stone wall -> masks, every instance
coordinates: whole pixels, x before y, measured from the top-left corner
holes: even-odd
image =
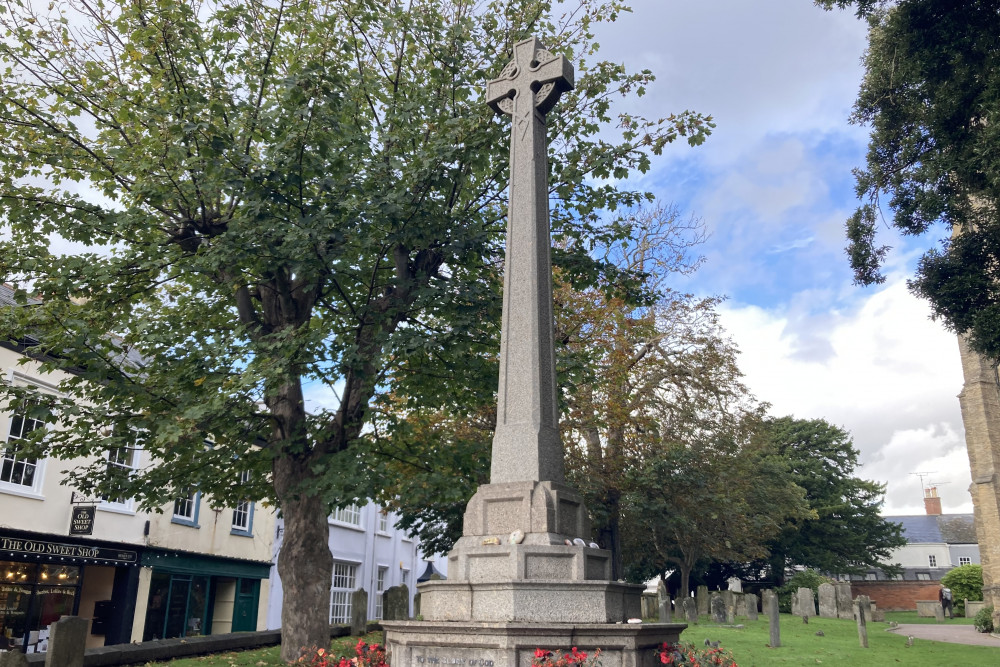
[[[937,600],[940,585],[940,581],[851,581],[852,597],[860,595],[866,595],[876,604],[878,609],[885,611],[909,611],[916,610],[918,600]]]

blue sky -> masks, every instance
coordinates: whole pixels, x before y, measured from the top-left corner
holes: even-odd
[[[727,295],[722,321],[741,351],[741,366],[756,397],[772,404],[772,414],[826,419],[850,431],[862,455],[861,476],[888,483],[886,514],[923,513],[921,485],[914,472],[930,472],[927,483],[937,483],[946,513],[971,511],[970,476],[957,397],[963,383],[955,338],[929,319],[929,308],[906,291],[905,282],[920,255],[935,239],[904,239],[883,228],[884,242],[894,246],[886,267],[887,283],[873,288],[854,287],[844,251],[843,221],[858,206],[851,169],[864,163],[868,131],[847,122],[862,76],[865,26],[848,11],[823,12],[808,0],[632,0],[634,12],[597,32],[604,58],[655,71],[657,80],[634,110],[653,118],[688,109],[714,115],[718,128],[702,147],[673,144],[635,184],[703,220],[711,236],[703,248],[706,266],[677,286],[693,293]]]

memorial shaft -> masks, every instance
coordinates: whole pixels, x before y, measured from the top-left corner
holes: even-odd
[[[545,51],[534,37],[515,44],[514,57],[498,78],[488,83],[487,100],[496,111],[511,115],[509,210],[506,247],[497,421],[492,451],[491,482],[542,481],[563,481],[563,451],[558,429],[558,412],[554,346],[547,168],[546,115],[561,93],[573,87],[573,66],[564,58]]]

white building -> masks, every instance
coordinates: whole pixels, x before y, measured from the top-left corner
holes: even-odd
[[[419,550],[418,540],[395,527],[395,514],[381,512],[377,504],[369,503],[363,507],[353,506],[338,510],[329,518],[329,544],[334,560],[334,568],[329,609],[329,619],[332,624],[351,622],[352,609],[351,604],[352,593],[363,587],[368,593],[368,619],[382,618],[382,592],[393,586],[406,584],[410,592],[410,613],[413,613],[413,599],[417,578],[424,573],[428,565]],[[267,629],[280,629],[283,592],[276,565],[271,569]],[[283,520],[278,517],[272,562],[276,563],[283,540]]]
[[[91,619],[88,648],[147,639],[264,629],[274,528],[274,513],[248,500],[228,509],[213,509],[199,491],[153,513],[139,512],[132,499],[109,497],[79,504],[72,488],[62,485],[62,471],[85,462],[26,457],[19,451],[18,439],[42,425],[19,410],[0,414],[0,651],[17,650],[32,653],[46,650],[49,625],[67,614]],[[62,376],[43,374],[34,360],[22,365],[23,348],[0,343],[0,380],[55,394]],[[140,468],[150,462],[140,449],[124,447],[107,452],[107,465],[127,470]],[[14,307],[10,289],[0,285],[0,307]]]

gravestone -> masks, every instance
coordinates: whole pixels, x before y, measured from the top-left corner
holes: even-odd
[[[652,618],[658,616],[657,605],[657,595],[650,593],[643,593],[641,599],[641,619]]]
[[[750,621],[758,621],[758,600],[756,594],[750,593],[745,595],[745,604],[747,619]]]
[[[351,633],[355,636],[363,636],[367,631],[367,622],[368,596],[366,590],[362,588],[352,592],[351,605]]]
[[[723,597],[717,593],[712,593],[710,600],[710,606],[712,621],[713,623],[722,624],[727,623],[727,609],[725,601]]]
[[[409,591],[407,586],[403,585],[399,585],[388,588],[383,594],[383,620],[407,620],[409,617]]]
[[[669,592],[664,581],[661,579],[658,583],[657,589],[658,607],[658,620],[661,622],[671,622],[671,601],[669,596]]]
[[[867,621],[870,615],[870,600],[868,596],[860,595],[856,598],[855,607],[857,614],[857,622],[860,646],[863,648],[868,648]]]
[[[773,648],[778,648],[781,646],[780,637],[780,623],[778,597],[773,590],[764,590],[762,596],[763,606],[763,610],[768,619],[769,625],[769,645]]]
[[[699,613],[698,615],[696,600],[690,597],[685,597],[683,603],[686,620],[690,623],[696,623],[698,619]]]
[[[816,616],[815,596],[811,588],[805,587],[800,587],[797,592],[798,605],[796,615],[802,616],[808,618]]]
[[[938,603],[934,608],[934,615],[936,623],[944,623],[945,619],[943,607]]]
[[[382,623],[394,667],[424,667],[428,664],[474,664],[490,667],[515,667],[529,663],[537,646],[603,647],[605,664],[638,664],[661,643],[676,643],[684,624],[629,624],[624,621],[639,616],[642,586],[612,580],[611,552],[590,545],[590,520],[581,494],[565,482],[556,385],[546,125],[546,117],[562,93],[573,88],[573,67],[565,58],[547,51],[534,37],[513,44],[513,57],[487,86],[483,99],[494,111],[511,116],[508,214],[500,340],[497,414],[489,482],[478,488],[466,507],[462,535],[448,556],[448,579],[420,584],[422,621],[389,621]]]
[[[853,620],[854,616],[853,609],[851,584],[846,582],[835,583],[837,611],[838,618],[845,620]]]
[[[838,618],[836,590],[833,584],[829,583],[822,583],[818,589],[819,616],[825,618]]]
[[[735,610],[735,593],[731,590],[726,590],[719,592],[723,599],[727,610]]]
[[[49,645],[45,658],[45,667],[83,667],[84,661],[84,655],[90,624],[89,620],[74,616],[67,616],[51,624],[50,631]]]
[[[421,609],[420,605],[421,597],[421,592],[417,591],[414,595],[413,601],[413,605],[414,617],[421,617]]]
[[[709,591],[707,585],[699,585],[696,590],[697,612],[700,615],[709,615],[709,606],[710,602]]]
[[[747,616],[746,605],[746,594],[737,594],[735,597],[735,615],[741,617]]]

